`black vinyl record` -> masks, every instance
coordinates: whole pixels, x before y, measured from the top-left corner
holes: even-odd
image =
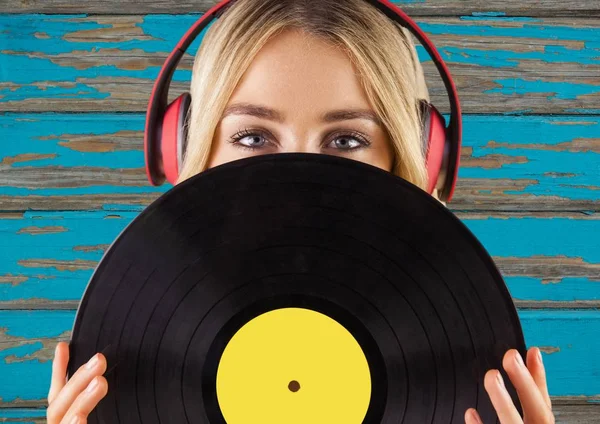
[[[139,214],[123,231],[105,253],[88,284],[79,307],[72,332],[68,377],[98,351],[107,357],[108,392],[88,417],[88,423],[166,424],[197,423],[243,423],[224,412],[227,397],[229,411],[251,417],[250,407],[264,414],[259,424],[301,422],[300,414],[310,423],[464,423],[464,412],[474,406],[487,424],[498,420],[482,381],[487,369],[500,369],[511,397],[522,416],[518,397],[501,364],[504,353],[514,347],[524,356],[526,348],[517,312],[499,271],[479,241],[455,215],[420,188],[385,171],[357,161],[321,154],[288,153],[266,155],[234,161],[205,171],[170,189]],[[326,344],[330,338],[318,325],[303,335],[300,327],[275,335],[258,333],[263,341],[248,342],[240,352],[256,355],[246,367],[227,374],[227,384],[216,384],[226,350],[240,331],[270,312],[294,310],[320,314],[348,332],[364,356],[370,387],[348,378],[333,382],[328,371],[342,370],[344,378],[356,370],[343,368],[346,355]],[[284,375],[273,360],[279,341],[287,351],[276,360],[293,368],[299,375]],[[228,391],[242,390],[254,403],[231,401]],[[363,412],[347,418],[348,410],[367,394]],[[285,314],[267,326],[252,328],[287,328]],[[286,382],[285,387],[269,387],[272,374]],[[314,347],[307,337],[322,337]],[[332,412],[328,405],[348,405]],[[319,355],[329,358],[327,364],[319,364]],[[258,424],[257,418],[247,418],[247,424]]]

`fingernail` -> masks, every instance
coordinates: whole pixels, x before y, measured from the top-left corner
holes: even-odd
[[[543,361],[540,349],[538,348],[536,348],[537,352],[538,361],[542,364],[543,364]]]
[[[471,419],[477,423],[478,424],[483,424],[479,418],[479,414],[473,409],[471,409]]]
[[[502,376],[500,372],[498,372],[497,375],[497,379],[500,386],[500,387],[505,388],[504,382]]]
[[[86,365],[86,369],[91,369],[97,364],[98,360],[98,354],[96,354],[90,359]]]
[[[96,378],[94,378],[89,384],[86,389],[86,393],[90,393],[94,390],[98,383],[98,379]]]
[[[520,353],[518,351],[515,356],[515,360],[518,366],[523,367],[524,367],[524,364]]]

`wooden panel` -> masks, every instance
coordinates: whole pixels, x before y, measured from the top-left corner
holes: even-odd
[[[15,384],[4,384],[0,386],[0,407],[24,407],[41,406],[47,395],[51,373],[51,362],[55,346],[58,341],[69,341],[76,311],[0,311],[0,381],[10,381]],[[600,347],[600,311],[519,311],[527,346],[540,346],[547,372],[549,392],[553,396],[594,396],[600,393],[600,364],[596,359],[596,353]]]
[[[398,5],[410,15],[418,16],[429,15],[459,15],[480,14],[526,16],[600,16],[600,4],[595,0],[580,0],[569,3],[567,7],[564,1],[554,0],[486,0],[401,0],[392,2]],[[131,0],[88,0],[82,3],[78,3],[71,0],[15,0],[0,3],[0,13],[74,13],[131,14],[164,13],[170,14],[183,13],[204,12],[217,1],[197,0],[167,1],[163,0],[146,0],[142,2]]]
[[[8,78],[0,83],[0,108],[9,111],[145,111],[154,80],[163,62],[181,36],[199,15],[94,16],[76,15],[0,15],[0,61]],[[556,114],[600,113],[600,25],[598,19],[547,18],[505,18],[478,16],[457,18],[428,18],[417,21],[438,47],[454,77],[465,113]],[[419,55],[423,61],[433,101],[444,112],[448,111],[446,95],[442,83],[424,49],[419,45]],[[193,56],[199,43],[199,38],[184,58],[174,77],[171,99],[189,88]]]
[[[0,220],[1,243],[0,248],[3,270],[0,274],[0,307],[5,308],[31,309],[36,308],[76,307],[96,265],[110,244],[136,216],[139,212],[69,211],[50,212],[26,212],[21,216],[15,214]],[[598,216],[583,216],[579,218],[505,217],[474,217],[464,214],[458,217],[472,231],[494,259],[505,278],[510,291],[519,308],[538,308],[537,302],[552,303],[564,308],[574,307],[573,302],[591,307],[600,307],[600,252],[595,244],[586,242],[599,226]]]
[[[600,403],[573,404],[575,405],[564,403],[564,398],[552,398],[553,405],[553,409],[556,420],[556,423],[583,424],[596,424],[598,421],[598,417],[600,414]]]
[[[106,210],[126,210],[148,204],[171,186],[151,187],[147,181],[144,169],[143,140],[144,114],[6,114],[0,116],[0,138],[3,142],[0,154],[0,203],[2,211],[87,209]],[[600,210],[600,117],[500,116],[465,116],[463,148],[456,194],[449,206],[454,210],[561,211],[576,211],[587,213]]]

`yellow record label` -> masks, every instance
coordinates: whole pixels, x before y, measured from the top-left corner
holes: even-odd
[[[218,403],[227,424],[323,424],[342,423],[347,424],[362,423],[369,405],[371,393],[371,378],[367,360],[359,344],[347,329],[330,317],[312,310],[300,308],[284,308],[267,312],[253,319],[240,328],[227,345],[218,365],[216,384]]]

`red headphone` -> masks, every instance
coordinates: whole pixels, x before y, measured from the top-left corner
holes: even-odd
[[[146,171],[149,182],[153,185],[160,185],[167,179],[172,185],[176,182],[184,155],[187,139],[184,123],[191,101],[191,95],[186,92],[167,105],[169,86],[176,68],[185,51],[204,28],[224,11],[224,7],[236,0],[223,0],[211,8],[187,31],[167,58],[154,85],[147,109],[144,142]],[[459,167],[462,132],[462,118],[458,94],[448,69],[434,45],[412,19],[399,8],[386,0],[366,0],[380,10],[387,16],[409,30],[421,43],[432,58],[442,78],[449,97],[451,111],[450,122],[447,128],[444,118],[432,104],[423,99],[420,105],[423,118],[423,147],[426,153],[426,163],[428,175],[428,184],[427,191],[431,194],[436,187],[441,201],[450,201],[454,191]]]

